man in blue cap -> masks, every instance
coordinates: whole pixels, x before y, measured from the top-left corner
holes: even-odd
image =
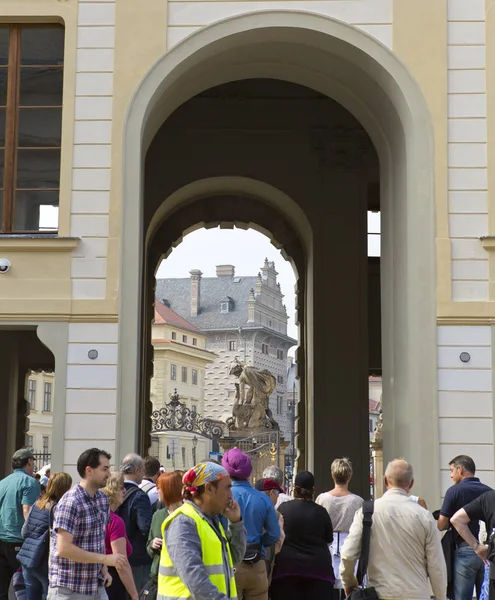
[[[13,473],[0,481],[0,600],[7,600],[9,586],[13,575],[20,566],[17,560],[17,554],[23,542],[21,531],[22,527],[32,505],[36,502],[40,495],[40,485],[34,477],[34,457],[32,451],[27,448],[22,448],[14,453],[12,460]]]

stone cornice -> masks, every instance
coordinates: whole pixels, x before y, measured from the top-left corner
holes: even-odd
[[[0,252],[72,252],[76,247],[81,238],[73,237],[61,237],[54,235],[0,235]]]

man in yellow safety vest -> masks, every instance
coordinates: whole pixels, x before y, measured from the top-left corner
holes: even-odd
[[[238,599],[234,575],[234,566],[243,560],[246,547],[246,533],[238,504],[232,497],[230,476],[221,465],[211,462],[203,462],[190,469],[183,477],[183,489],[184,503],[163,522],[163,539],[158,578],[158,600],[173,600],[191,597],[195,600],[227,600]],[[220,518],[222,514],[230,522],[226,532]]]

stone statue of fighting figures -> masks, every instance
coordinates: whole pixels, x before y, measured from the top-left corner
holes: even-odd
[[[229,374],[236,376],[238,380],[235,384],[236,392],[233,410],[233,415],[227,422],[229,429],[248,430],[256,430],[261,428],[278,429],[278,424],[274,419],[269,406],[269,398],[276,386],[276,379],[267,369],[261,370],[255,367],[245,365],[237,359],[231,365]]]

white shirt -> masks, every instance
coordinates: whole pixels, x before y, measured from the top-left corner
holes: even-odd
[[[158,500],[158,491],[156,485],[151,481],[147,479],[143,479],[143,480],[139,487],[145,491],[149,498],[151,505],[155,504]]]
[[[279,506],[285,502],[293,500],[294,499],[290,496],[284,493],[280,493],[278,497],[277,502],[275,506],[275,509],[278,510]]]
[[[405,490],[394,488],[389,490],[379,499],[375,501],[371,535],[368,574],[368,586],[375,587],[380,600],[399,599],[430,599],[430,583],[436,600],[446,600],[447,579],[446,566],[436,522],[430,512],[410,500]],[[363,512],[360,508],[356,514],[349,533],[341,552],[340,575],[345,588],[352,588],[357,586],[354,569],[359,557],[361,549]]]

